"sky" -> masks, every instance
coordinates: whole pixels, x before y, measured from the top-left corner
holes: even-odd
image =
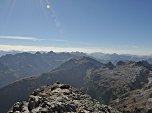
[[[78,51],[91,53],[92,52],[116,53],[121,54],[149,55],[152,55],[152,0],[0,0],[0,50],[22,50],[27,51],[31,50],[36,51],[49,51],[51,50],[59,52],[60,51]]]

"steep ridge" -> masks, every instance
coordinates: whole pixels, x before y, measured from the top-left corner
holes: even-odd
[[[33,77],[25,79],[23,79],[7,86],[1,89],[0,90],[0,105],[1,107],[0,112],[6,112],[7,109],[15,102],[21,100],[27,99],[27,97],[34,89],[39,87],[43,85],[45,85],[56,82],[57,81],[64,83],[67,83],[73,86],[80,88],[84,86],[84,79],[88,71],[90,70],[99,68],[103,66],[104,65],[97,61],[87,57],[82,57],[80,58],[75,58],[70,60],[62,65],[58,68],[49,73],[43,74],[41,76],[37,77]]]
[[[9,54],[1,57],[0,59],[0,63],[4,65],[9,69],[7,70],[12,70],[10,71],[3,71],[3,74],[0,73],[0,81],[4,81],[2,82],[1,83],[0,88],[4,86],[9,84],[10,83],[23,78],[33,76],[37,76],[43,73],[49,72],[53,69],[54,69],[71,58],[77,57],[80,56],[80,54],[77,56],[75,53],[75,55],[68,53],[54,53],[52,50],[51,52],[45,53],[36,52],[35,54],[29,53],[20,53],[13,55]],[[9,72],[12,74],[6,74],[4,73]],[[15,76],[12,75],[16,74],[15,75]],[[13,73],[10,72],[15,72]]]
[[[124,112],[131,113],[152,113],[152,72],[150,72],[149,80],[148,84],[147,84],[141,89],[137,89],[126,93],[122,95],[121,96],[110,103],[111,105],[112,106],[119,109],[120,110]]]
[[[80,91],[68,85],[56,83],[51,85],[45,86],[35,90],[29,97],[28,101],[20,102],[18,102],[15,104],[13,106],[7,113],[119,113],[119,112],[112,108],[108,106],[100,104],[100,103],[90,97],[91,96],[86,95]]]
[[[128,92],[133,90],[140,89],[146,84],[148,83],[148,79],[150,75],[150,71],[148,67],[144,63],[140,62],[135,62],[121,63],[119,62],[113,69],[107,68],[108,67],[98,69],[90,72],[86,78],[86,90],[91,96],[104,103],[107,104],[113,100]]]

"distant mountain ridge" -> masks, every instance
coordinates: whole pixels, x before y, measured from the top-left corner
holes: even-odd
[[[18,51],[9,51],[11,52],[0,51],[0,54],[6,53],[6,55],[4,55],[1,57],[0,58],[0,63],[4,65],[4,66],[8,68],[7,73],[6,72],[1,72],[0,75],[0,79],[1,83],[0,84],[0,88],[4,86],[8,85],[8,84],[20,79],[32,76],[36,76],[50,71],[61,65],[63,63],[67,61],[71,58],[82,56],[88,56],[93,58],[103,63],[108,63],[109,61],[115,64],[120,61],[120,60],[125,62],[134,61],[146,60],[150,63],[152,63],[152,58],[147,56],[143,57],[132,55],[127,55],[109,54],[98,53],[86,54],[81,52],[77,52],[65,53],[64,52],[60,53],[56,53],[52,51],[48,52],[49,53],[44,52],[40,52],[32,53],[28,52],[21,53]],[[2,65],[0,68],[3,68]],[[9,53],[11,54],[8,54]]]
[[[13,54],[21,53],[21,51],[13,51],[15,50],[10,51],[6,51],[0,50],[0,57],[6,55],[6,54],[10,54],[15,55]]]
[[[7,71],[5,70],[2,72],[1,70],[0,77],[0,81],[2,81],[0,84],[0,88],[13,82],[20,79],[32,76],[37,76],[43,73],[49,72],[59,66],[63,63],[72,58],[81,56],[85,55],[81,53],[54,53],[52,50],[51,52],[45,53],[35,52],[37,53],[29,53],[23,52],[25,53],[19,53],[12,55],[13,54],[8,54],[1,57],[0,58],[0,69],[4,67],[4,66],[7,67]]]
[[[109,62],[109,61],[113,63],[117,63],[119,61],[128,61],[126,62],[130,61],[134,61],[139,62],[137,61],[145,60],[152,64],[152,56],[142,56],[134,55],[120,54],[120,55],[115,53],[111,54],[108,54],[97,52],[96,53],[92,53],[87,55],[91,56],[101,62],[105,63]]]

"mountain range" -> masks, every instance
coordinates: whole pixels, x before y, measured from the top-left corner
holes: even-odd
[[[126,63],[121,61],[114,65],[110,62],[106,64],[101,63],[91,58],[87,57],[79,57],[77,58],[73,58],[63,64],[57,68],[52,70],[51,72],[42,74],[41,76],[33,77],[26,78],[15,82],[7,86],[0,89],[0,101],[1,99],[0,106],[3,108],[1,112],[6,112],[6,110],[8,110],[11,105],[17,101],[25,100],[27,99],[29,94],[35,89],[41,86],[56,82],[57,81],[64,83],[67,83],[71,85],[81,89],[92,97],[96,99],[102,103],[110,105],[115,102],[114,100],[121,98],[121,96],[127,93],[135,90],[139,90],[149,83],[149,79],[151,75],[151,66],[148,62],[144,61],[136,62],[131,61]],[[121,112],[125,109],[120,109]]]
[[[65,62],[71,58],[77,57],[81,55],[81,53],[77,54],[79,53],[55,53],[52,51],[51,51],[47,53],[42,53],[38,52],[34,53],[29,53],[23,52],[25,53],[19,53],[12,55],[13,54],[8,54],[1,57],[0,58],[0,88],[5,86],[20,79],[32,76],[37,76],[43,73],[49,72],[60,65]]]
[[[22,79],[18,79],[18,80],[0,89],[0,105],[1,107],[0,112],[3,113],[7,112],[8,110],[15,102],[20,101],[27,100],[29,95],[31,94],[33,90],[42,86],[51,84],[57,82],[57,81],[62,83],[69,84],[75,87],[80,89],[84,92],[88,94],[93,98],[99,101],[100,103],[108,105],[124,113],[151,113],[152,107],[150,106],[152,102],[151,100],[152,82],[152,65],[147,61],[142,60],[140,61],[119,61],[114,63],[112,62],[101,62],[86,55],[82,54],[77,55],[75,54],[70,54],[69,57],[64,57],[66,60],[59,65],[53,68],[48,72],[44,72],[44,73],[36,76],[28,77]],[[8,70],[8,68],[1,64],[3,68],[0,70]],[[42,53],[38,53],[32,54],[29,55],[43,55]],[[14,71],[14,76],[16,76],[15,73]],[[49,53],[45,53],[45,55],[47,54]],[[68,54],[70,53],[66,53],[66,55]],[[26,54],[30,53],[23,53]]]
[[[96,53],[92,53],[88,54],[90,56],[96,59],[96,60],[100,60],[98,61],[105,63],[109,62],[109,61],[113,63],[117,63],[119,61],[126,61],[124,62],[129,61],[134,61],[139,62],[137,61],[145,60],[149,62],[150,63],[152,63],[152,56],[140,56],[136,55],[122,54],[118,54],[114,53],[112,54],[108,54],[97,52]]]

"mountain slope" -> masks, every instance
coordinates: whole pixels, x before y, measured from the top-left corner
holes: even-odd
[[[64,63],[59,67],[53,70],[49,73],[42,74],[41,76],[24,79],[20,80],[1,89],[0,90],[0,100],[2,100],[0,103],[0,108],[1,106],[0,112],[6,112],[8,109],[14,102],[22,100],[25,100],[29,97],[27,97],[34,89],[47,84],[53,83],[57,81],[64,83],[69,84],[78,88],[81,88],[93,97],[102,103],[109,104],[115,100],[123,98],[121,96],[133,91],[140,90],[142,91],[143,88],[150,83],[151,79],[151,65],[147,63],[149,62],[144,61],[136,62],[128,62],[126,63],[121,61],[114,65],[110,62],[106,64],[103,64],[93,59],[86,57],[80,57],[82,58],[77,58],[71,59],[68,61]],[[117,107],[114,102],[114,104],[110,104],[117,108]],[[151,85],[149,85],[149,90],[151,87]],[[117,104],[121,105],[121,102]],[[121,107],[120,110],[122,111]],[[125,105],[125,100],[124,103]],[[133,113],[135,112],[130,112]]]
[[[57,81],[70,84],[76,87],[83,87],[84,83],[84,79],[88,71],[94,69],[98,68],[103,66],[104,65],[90,58],[86,57],[81,57],[83,58],[78,58],[72,59],[62,65],[58,68],[53,70],[52,72],[44,74],[38,77],[34,77],[20,80],[1,89],[0,90],[0,101],[1,99],[0,106],[2,107],[0,110],[0,112],[6,112],[7,109],[15,102],[21,100],[27,99],[27,97],[34,89],[43,85],[45,85],[56,82]]]
[[[143,88],[134,90],[126,93],[122,95],[118,98],[111,102],[111,106],[112,106],[119,109],[119,110],[130,113],[152,113],[152,106],[151,108],[152,104],[152,72],[150,72],[149,80],[148,84],[146,84]]]
[[[5,85],[10,83],[11,82],[16,80],[17,76],[15,73],[15,71],[11,70],[6,66],[5,65],[0,63],[0,85],[1,87],[5,86]]]
[[[98,100],[107,104],[109,104],[109,102],[119,97],[125,93],[133,90],[142,88],[144,85],[148,83],[148,78],[150,75],[150,71],[148,67],[146,67],[145,63],[139,62],[130,62],[123,64],[119,65],[117,64],[113,69],[105,68],[98,69],[91,72],[90,73],[86,78],[86,82],[87,92],[91,95]]]
[[[10,71],[3,70],[3,75],[1,72],[0,75],[0,81],[2,81],[0,87],[2,87],[9,84],[10,83],[15,81],[26,77],[35,76],[39,75],[43,73],[49,72],[53,69],[57,67],[71,58],[76,57],[78,56],[74,55],[73,55],[69,53],[56,53],[52,52],[44,53],[36,52],[35,54],[29,53],[20,53],[13,55],[9,54],[9,55],[2,56],[0,59],[0,63],[6,66]],[[8,72],[12,74],[4,74],[7,72]],[[15,73],[11,73],[13,71]],[[15,76],[12,75],[16,74],[15,75]],[[8,79],[10,80],[7,80]]]

